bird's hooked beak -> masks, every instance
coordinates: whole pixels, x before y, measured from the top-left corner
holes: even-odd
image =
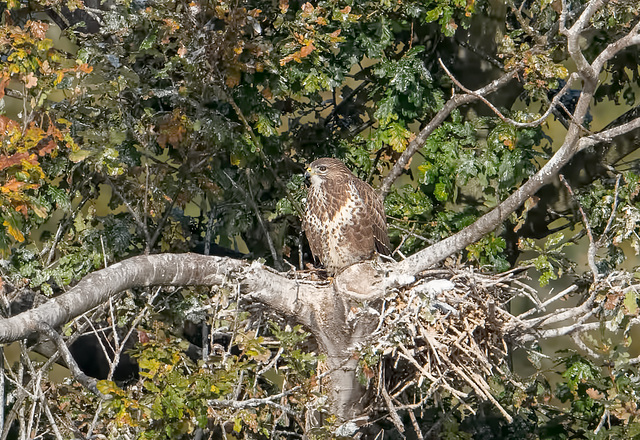
[[[314,174],[311,167],[307,167],[305,172],[304,174],[305,184],[308,188],[311,184],[311,178]]]

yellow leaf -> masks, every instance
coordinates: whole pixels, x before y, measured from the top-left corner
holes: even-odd
[[[3,193],[9,193],[16,192],[25,185],[24,182],[19,181],[13,178],[6,183],[0,187],[0,191]]]
[[[41,206],[34,204],[30,206],[31,207],[35,214],[39,217],[43,219],[45,219],[47,216],[47,212],[45,208]]]
[[[69,154],[69,158],[72,162],[77,163],[85,159],[89,156],[91,152],[87,150],[76,150],[78,151],[73,151]]]
[[[242,160],[240,156],[234,153],[233,152],[230,156],[230,161],[232,165],[237,166],[242,162]]]
[[[23,242],[24,240],[24,235],[19,230],[14,227],[6,220],[3,223],[3,225],[8,228],[7,229],[10,235],[13,236],[15,240],[19,242]]]

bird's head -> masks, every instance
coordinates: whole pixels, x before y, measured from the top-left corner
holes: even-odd
[[[311,186],[320,185],[331,177],[329,176],[338,176],[346,174],[350,175],[351,173],[345,165],[339,160],[331,158],[322,158],[314,161],[307,167],[304,176],[306,185]]]

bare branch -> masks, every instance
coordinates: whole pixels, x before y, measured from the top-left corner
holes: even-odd
[[[411,408],[408,412],[412,425],[417,436],[418,440],[424,440],[424,438],[422,435],[421,429],[416,418],[414,413],[412,409]]]
[[[536,308],[522,314],[518,315],[518,318],[522,320],[523,319],[539,311],[544,311],[547,306],[571,293],[576,291],[579,287],[576,285],[572,285],[557,294],[547,300],[538,306]]]
[[[391,421],[399,432],[402,433],[404,432],[404,426],[397,412],[389,394],[386,387],[382,387],[382,395],[384,399],[388,409]]]
[[[596,145],[601,142],[611,142],[614,138],[640,128],[640,117],[628,122],[604,131],[585,137],[580,140],[579,151],[592,146]]]
[[[640,127],[640,117],[629,122],[605,131],[581,138],[583,131],[582,126],[578,124],[583,120],[597,86],[595,82],[586,82],[573,114],[572,123],[567,133],[563,144],[551,158],[539,171],[495,208],[481,217],[471,225],[459,232],[409,257],[397,264],[394,270],[399,273],[407,273],[416,274],[428,268],[463,249],[470,244],[479,240],[485,235],[498,227],[533,194],[537,192],[541,187],[550,182],[563,166],[567,164],[575,154],[588,146],[593,145],[603,138],[608,139],[618,136]]]
[[[247,202],[251,207],[265,236],[275,266],[279,271],[283,268],[279,257],[277,253],[270,233],[266,225],[262,215],[257,205],[249,184],[248,193],[241,188],[229,175],[225,170],[223,173],[227,178],[235,189],[242,194]]]
[[[485,235],[498,227],[520,206],[533,194],[552,179],[562,167],[572,158],[575,153],[578,142],[578,131],[574,131],[574,136],[567,136],[563,145],[549,161],[533,176],[511,195],[490,212],[484,215],[471,225],[459,232],[427,248],[420,251],[397,264],[394,270],[399,273],[409,273],[416,274],[430,267],[448,257],[462,250],[470,244],[479,240]]]
[[[275,402],[291,392],[283,392],[278,394],[263,398],[254,398],[243,400],[211,400],[207,402],[210,407],[227,407],[237,409],[253,408],[265,405],[272,406],[282,411],[292,415],[297,415],[297,413],[286,406]]]
[[[51,339],[57,346],[58,350],[68,367],[74,378],[93,393],[103,398],[107,398],[96,388],[97,381],[94,379],[86,375],[80,368],[71,354],[65,342],[58,332],[57,332],[50,326],[46,323],[40,323],[40,331]]]
[[[536,127],[543,123],[560,102],[560,100],[564,95],[574,80],[578,78],[577,74],[572,74],[569,79],[558,93],[554,97],[545,113],[537,119],[533,121],[525,123],[519,122],[505,116],[490,102],[483,96],[467,88],[458,81],[439,58],[438,60],[440,65],[452,81],[456,85],[464,92],[475,96],[484,103],[503,121],[520,128],[527,128]]]
[[[598,246],[601,247],[605,245],[604,241],[605,241],[606,236],[609,232],[614,221],[617,208],[618,204],[619,190],[619,186],[622,175],[621,177],[620,173],[617,177],[614,189],[614,201],[612,205],[611,215],[610,216],[603,232],[598,241]]]
[[[129,212],[132,216],[135,222],[146,237],[147,247],[151,240],[150,234],[146,224],[140,217],[136,211],[124,196],[118,189],[108,176],[105,176],[105,180],[110,186],[113,192],[118,196]]]
[[[630,46],[640,44],[640,20],[631,30],[629,33],[615,42],[608,45],[595,59],[592,64],[594,71],[598,72],[602,70],[606,62],[615,56],[620,51]]]
[[[580,37],[582,33],[588,25],[590,20],[597,10],[601,8],[605,4],[605,0],[591,0],[581,15],[572,27],[564,32],[567,37],[567,49],[576,66],[581,77],[586,81],[595,82],[600,70],[596,70],[589,64],[581,50],[580,45]],[[563,6],[563,13],[565,9]]]
[[[598,280],[599,274],[595,259],[598,248],[598,246],[594,238],[590,224],[585,212],[576,197],[571,187],[562,174],[559,174],[560,181],[561,181],[567,189],[570,195],[575,201],[577,204],[582,217],[584,226],[586,230],[589,241],[588,252],[588,263],[593,275],[594,282]]]

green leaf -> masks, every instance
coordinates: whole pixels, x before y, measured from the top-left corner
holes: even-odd
[[[638,294],[634,290],[630,289],[625,295],[625,299],[624,299],[623,303],[626,309],[626,314],[634,316],[638,314]]]
[[[140,50],[146,50],[151,49],[156,41],[157,37],[156,31],[152,31],[151,33],[150,31],[140,45]]]
[[[68,156],[71,161],[75,163],[81,162],[90,156],[91,152],[87,150],[85,150],[79,149],[81,150],[71,151]]]
[[[263,115],[264,114],[259,114],[256,123],[256,128],[259,133],[267,137],[276,136],[277,132],[275,127],[268,118]]]
[[[444,183],[440,182],[435,185],[434,195],[438,201],[444,201],[448,200],[449,194],[448,190],[447,189],[447,185]]]

